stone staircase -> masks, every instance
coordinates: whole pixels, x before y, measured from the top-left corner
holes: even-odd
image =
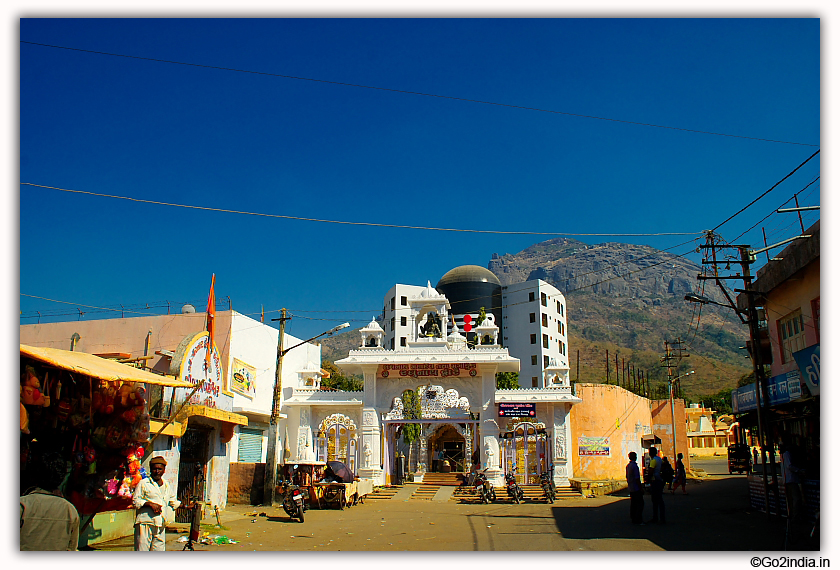
[[[377,500],[390,499],[398,492],[402,489],[402,486],[385,486],[383,487],[376,487],[372,493],[368,494],[365,498],[365,500]]]
[[[523,502],[546,503],[542,489],[539,485],[520,485],[525,496]],[[474,487],[458,487],[450,499],[465,503],[471,502],[475,503],[479,502],[478,495],[474,491]],[[570,486],[557,487],[555,500],[582,498],[582,494]],[[495,487],[497,501],[504,502],[513,502],[508,497],[504,487]]]
[[[428,472],[424,474],[422,485],[449,486],[460,486],[465,481],[466,475],[463,473],[436,473]]]
[[[434,485],[424,483],[418,486],[410,498],[412,500],[422,500],[431,501],[434,497],[437,492],[441,487],[438,485]]]

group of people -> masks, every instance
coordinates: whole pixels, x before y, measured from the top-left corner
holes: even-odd
[[[60,489],[66,475],[66,462],[57,452],[47,452],[34,459],[32,473],[34,486],[27,490],[20,498],[20,551],[73,551],[78,549],[80,534],[80,517],[74,505],[65,499]],[[174,511],[181,504],[176,498],[176,492],[163,477],[167,463],[163,457],[154,457],[149,461],[150,477],[142,479],[134,490],[133,503],[135,510],[134,549],[138,551],[165,551],[165,525],[174,521]]]
[[[673,495],[676,489],[682,487],[683,494],[687,494],[686,489],[686,472],[682,459],[682,453],[678,453],[675,467],[671,466],[667,458],[661,458],[656,447],[650,446],[648,458],[644,470],[644,480],[637,461],[637,455],[634,451],[628,454],[629,461],[626,467],[626,477],[630,499],[630,511],[631,523],[637,525],[666,523],[664,502],[662,497],[666,484]],[[646,524],[643,520],[645,486],[648,486],[652,506],[653,516]]]

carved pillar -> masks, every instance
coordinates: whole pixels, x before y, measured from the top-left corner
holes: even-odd
[[[464,471],[469,472],[472,465],[472,445],[473,433],[472,424],[467,423],[465,427],[463,434],[465,439],[465,462]]]
[[[360,443],[363,455],[363,467],[358,470],[359,478],[372,479],[376,485],[385,485],[385,474],[388,470],[388,465],[383,470],[383,461],[387,458],[383,458],[382,439],[382,430],[379,415],[376,409],[376,374],[377,366],[367,366],[364,372],[364,380],[365,384]]]
[[[427,447],[428,439],[426,431],[427,427],[427,424],[422,424],[421,435],[418,441],[417,471],[419,473],[425,473],[427,470],[427,463],[426,465],[428,451]]]
[[[567,486],[572,475],[571,463],[568,434],[569,422],[567,421],[568,413],[568,406],[563,403],[555,403],[553,417],[553,435],[554,443],[553,464],[555,469],[554,476],[555,484],[559,486]]]
[[[311,410],[306,406],[300,406],[300,419],[297,437],[297,457],[302,460],[314,460],[315,456],[311,424]]]

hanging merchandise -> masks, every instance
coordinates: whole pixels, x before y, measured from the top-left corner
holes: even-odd
[[[25,405],[44,406],[47,401],[44,395],[40,390],[41,386],[40,382],[32,366],[27,366],[25,370],[25,381],[22,390],[22,400]]]

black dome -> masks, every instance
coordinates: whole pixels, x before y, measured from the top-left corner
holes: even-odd
[[[458,283],[481,282],[494,284],[500,286],[501,284],[497,276],[487,269],[483,267],[475,265],[464,265],[455,268],[447,272],[439,281],[436,288],[451,284]]]

